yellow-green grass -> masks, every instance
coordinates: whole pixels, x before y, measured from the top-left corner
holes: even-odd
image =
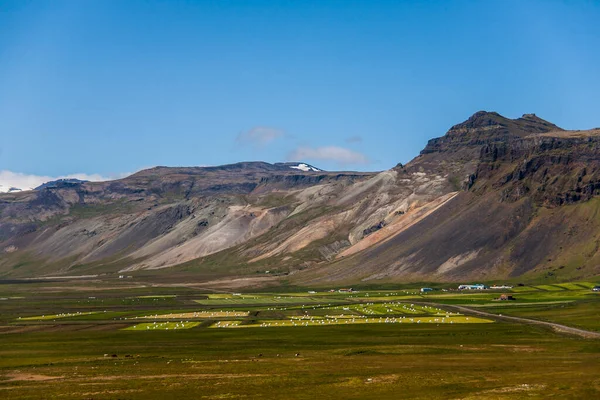
[[[413,318],[399,317],[377,317],[355,316],[338,315],[336,316],[314,317],[293,317],[289,319],[273,320],[259,320],[252,324],[242,324],[241,321],[222,321],[210,327],[216,328],[245,328],[268,327],[297,327],[320,326],[345,325],[362,324],[457,324],[488,323],[495,322],[489,319],[460,315],[454,315],[447,317],[417,317]]]
[[[50,315],[43,315],[24,317],[17,318],[21,321],[39,321],[52,320],[66,318],[78,317],[95,314],[101,313],[101,311],[92,311],[88,312],[84,312],[62,313]]]
[[[537,292],[541,290],[533,286],[516,286],[511,289],[508,291],[517,293],[522,292]]]
[[[521,306],[525,307],[535,305],[547,305],[564,304],[573,303],[575,300],[565,300],[563,301],[547,301],[533,302],[524,303],[512,301],[497,301],[488,303],[474,304],[468,304],[469,307],[476,308],[500,308],[513,307],[515,308]]]
[[[121,330],[136,331],[164,330],[176,330],[189,329],[197,326],[201,323],[197,322],[182,321],[180,322],[162,322],[146,323],[142,323],[135,325],[123,329]]]
[[[560,285],[536,285],[535,287],[538,289],[546,291],[559,291],[568,290],[567,288],[559,286]]]
[[[505,315],[536,319],[558,323],[573,327],[595,331],[600,331],[600,320],[597,313],[600,309],[600,296],[596,296],[599,298],[584,301],[563,303],[557,302],[532,303],[517,305],[508,304],[504,302],[497,307],[493,307],[488,311]]]
[[[574,283],[564,283],[560,284],[555,284],[554,286],[560,287],[565,289],[566,290],[585,290],[588,288],[584,288]]]
[[[574,282],[574,284],[585,287],[586,288],[590,289],[598,285],[598,283],[586,282]]]
[[[139,318],[152,319],[187,319],[204,318],[202,319],[211,318],[216,318],[239,317],[245,317],[249,315],[249,311],[195,311],[193,312],[175,313],[163,314],[147,315]]]
[[[416,294],[405,295],[375,296],[369,296],[357,297],[356,299],[350,298],[347,300],[355,300],[377,302],[401,301],[419,300],[427,297],[420,294]],[[429,296],[429,294],[426,295]]]
[[[490,292],[467,294],[448,294],[432,296],[425,298],[419,301],[437,302],[437,303],[473,306],[481,304],[493,303],[493,300],[498,298],[501,293],[507,293],[511,294],[516,298],[516,302],[527,302],[534,303],[543,302],[570,301],[583,300],[595,294],[589,289],[569,290],[565,288],[555,288],[551,290],[530,289],[526,290],[522,289],[516,292],[507,291],[503,292],[496,291]],[[511,300],[510,304],[514,303]]]
[[[210,295],[208,299],[193,300],[198,304],[211,306],[214,305],[237,305],[280,304],[315,304],[328,305],[334,303],[344,303],[344,300],[329,298],[319,298],[300,296],[271,296],[259,295],[237,296],[225,296],[227,295],[216,296]]]
[[[552,398],[561,399],[598,398],[598,342],[571,339],[533,326],[499,323],[495,324],[456,324],[452,325],[416,324],[401,326],[390,324],[359,324],[343,326],[267,329],[215,329],[147,332],[113,331],[84,332],[80,331],[3,335],[0,344],[0,397],[14,399],[64,398],[129,399],[201,398],[260,399],[266,398],[287,399],[341,398],[346,399],[541,399]]]
[[[346,305],[342,306],[326,307],[323,309],[341,311],[355,311],[365,315],[445,315],[449,315],[450,313],[442,309],[436,307],[424,305],[419,305],[411,303],[391,302],[386,303],[369,303]]]
[[[568,283],[562,283],[539,285],[532,286],[514,287],[511,291],[536,291],[534,290],[543,291],[557,291],[564,290],[577,291],[590,289],[596,285],[594,283],[586,282],[572,282]]]
[[[250,298],[265,297],[264,295],[236,295],[229,293],[221,293],[219,294],[209,294],[208,297],[210,299],[223,299],[238,298],[242,298],[246,297]]]
[[[108,298],[91,305],[71,293],[32,295],[22,302],[0,301],[0,398],[120,398],[148,400],[170,398],[257,398],[438,399],[600,398],[598,376],[600,341],[564,335],[543,327],[507,321],[495,323],[475,323],[474,317],[449,313],[449,318],[465,318],[464,322],[442,323],[437,310],[445,308],[441,301],[487,303],[499,293],[469,294],[455,293],[441,299],[427,295],[431,308],[409,303],[391,304],[393,296],[377,295],[387,300],[372,307],[394,310],[388,315],[362,315],[356,310],[342,310],[357,301],[372,302],[372,298],[348,298],[348,304],[327,306],[266,303],[243,307],[211,307],[216,310],[254,311],[235,321],[220,321],[219,325],[230,324],[239,329],[202,329],[211,319],[170,319],[156,323],[196,323],[193,329],[148,329],[143,324],[155,322],[142,316],[172,314],[211,310],[189,301],[197,298],[197,291],[185,298],[151,301],[120,304],[122,298],[153,293],[125,290],[110,295],[115,307],[105,308]],[[516,295],[516,302],[497,302],[505,307],[492,310],[503,315],[513,309],[530,318],[554,320],[570,325],[593,329],[598,320],[597,313],[600,297],[589,290],[544,291],[530,289]],[[65,311],[99,311],[105,312],[62,322],[30,321],[22,324],[15,320],[20,315],[56,314]],[[294,327],[308,311],[315,323],[301,329]],[[417,310],[422,314],[398,313],[404,306]],[[277,323],[276,329],[259,329],[262,323]],[[116,318],[100,320],[113,312],[118,317],[129,317],[127,321]],[[136,323],[140,331],[120,330]],[[531,303],[531,307],[515,305],[522,300]],[[275,298],[275,294],[264,294],[263,298]],[[573,299],[571,303],[548,303]],[[164,293],[178,293],[169,287]],[[325,320],[339,323],[320,323]]]
[[[237,321],[233,320],[235,321],[218,321],[214,324],[211,325],[210,328],[236,328],[241,326],[241,321]]]
[[[419,295],[421,294],[419,288],[413,289],[391,290],[370,290],[350,292],[340,292],[336,290],[332,292],[328,291],[315,291],[315,293],[303,292],[289,292],[279,294],[282,296],[308,296],[345,299],[360,299],[367,298],[369,299],[380,298],[384,300],[389,300],[394,297],[401,297]]]

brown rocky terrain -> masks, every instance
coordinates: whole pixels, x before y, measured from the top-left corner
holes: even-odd
[[[153,168],[116,181],[98,183],[84,182],[63,182],[37,190],[0,195],[0,277],[12,278],[86,274],[153,274],[166,277],[176,275],[199,280],[265,276],[266,270],[293,284],[326,284],[330,282],[367,283],[477,279],[572,279],[599,275],[600,221],[600,130],[566,131],[529,113],[518,119],[508,119],[496,113],[478,112],[461,124],[455,125],[442,137],[430,140],[425,149],[411,162],[380,173],[304,171],[292,168],[291,164],[241,163],[217,167]]]

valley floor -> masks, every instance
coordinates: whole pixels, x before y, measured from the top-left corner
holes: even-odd
[[[165,398],[248,399],[269,398],[302,399],[327,398],[362,399],[437,399],[600,398],[600,340],[588,335],[578,336],[524,320],[503,319],[506,315],[560,323],[593,333],[600,331],[596,321],[600,297],[584,285],[552,291],[531,287],[514,289],[515,302],[493,301],[498,293],[435,292],[423,295],[415,288],[353,292],[219,293],[187,287],[105,285],[100,282],[0,284],[0,397],[8,399],[70,398],[111,399],[160,399]],[[478,309],[486,314],[474,315]]]

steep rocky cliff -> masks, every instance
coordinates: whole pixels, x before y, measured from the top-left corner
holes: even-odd
[[[510,121],[496,113],[478,112],[466,121],[451,128],[444,137],[432,139],[418,157],[405,167],[411,170],[440,171],[444,168],[452,179],[467,176],[458,194],[425,218],[387,239],[365,249],[350,259],[341,259],[301,278],[301,282],[312,283],[325,279],[336,281],[361,281],[495,279],[570,279],[600,275],[600,201],[597,197],[600,193],[600,130],[566,131],[531,114]]]

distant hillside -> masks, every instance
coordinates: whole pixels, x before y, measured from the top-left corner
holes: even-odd
[[[302,162],[273,164],[253,162],[211,167],[151,168],[120,180],[108,182],[56,182],[32,191],[0,195],[0,277],[30,277],[100,273],[145,273],[168,279],[178,276],[199,280],[239,277],[285,281],[297,285],[328,285],[332,283],[376,283],[418,281],[508,280],[570,280],[600,275],[600,131],[566,131],[530,113],[514,120],[483,110],[451,128],[444,136],[430,140],[419,156],[407,164],[379,173],[327,172]]]
[[[0,185],[0,193],[11,193],[18,192],[22,191],[22,189],[17,187],[11,186]]]
[[[89,181],[71,178],[66,178],[68,179],[60,179],[44,183],[41,185],[35,188],[34,190],[40,190],[48,188],[52,188],[65,187],[71,185],[78,185]]]

